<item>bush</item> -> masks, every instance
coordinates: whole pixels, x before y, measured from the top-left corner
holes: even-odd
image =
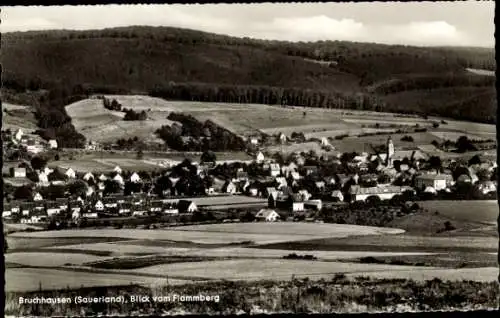
[[[409,142],[413,142],[414,140],[412,136],[406,135],[407,136],[403,136],[401,139],[401,141]]]

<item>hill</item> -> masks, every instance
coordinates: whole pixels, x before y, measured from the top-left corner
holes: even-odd
[[[101,30],[79,31],[49,31],[4,33],[1,39],[2,48],[3,84],[2,93],[6,101],[39,106],[44,114],[54,107],[62,111],[64,106],[95,93],[110,94],[146,94],[172,100],[274,104],[330,108],[341,108],[410,113],[423,115],[428,113],[465,120],[496,123],[496,93],[494,89],[495,77],[468,72],[467,69],[495,70],[494,49],[473,48],[417,47],[334,41],[299,43],[238,38],[190,30],[164,27],[124,27]],[[448,90],[445,104],[441,98],[426,99],[434,90]],[[67,115],[59,114],[58,127],[67,124]],[[67,133],[70,128],[56,128]],[[49,91],[40,97],[40,90]],[[483,111],[475,111],[478,104]]]

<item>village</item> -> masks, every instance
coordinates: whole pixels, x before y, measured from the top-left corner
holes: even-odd
[[[39,154],[57,150],[57,141],[44,142],[23,134],[22,129],[14,133],[9,131],[2,132],[4,143],[4,155],[22,152],[30,153],[31,161],[21,159],[7,163],[7,169],[3,171],[4,180],[8,180],[13,191],[4,191],[3,222],[35,224],[67,224],[82,226],[90,220],[121,220],[124,225],[130,220],[157,218],[164,220],[174,219],[182,223],[188,220],[211,221],[287,221],[306,220],[323,222],[321,211],[328,207],[332,212],[337,207],[363,202],[373,204],[389,201],[402,203],[423,200],[467,200],[496,198],[496,161],[477,155],[467,160],[459,158],[447,159],[428,155],[420,150],[395,149],[390,135],[382,148],[371,153],[341,153],[331,156],[319,156],[314,153],[293,153],[287,157],[279,153],[267,157],[259,149],[256,137],[249,140],[254,159],[250,162],[216,163],[215,154],[204,152],[199,163],[188,160],[152,171],[127,171],[117,166],[111,171],[97,171],[77,172],[71,168],[49,168]],[[14,182],[28,179],[32,181],[32,185]],[[287,137],[281,134],[276,139],[284,143]]]

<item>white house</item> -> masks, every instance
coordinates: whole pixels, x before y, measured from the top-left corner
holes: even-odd
[[[141,179],[137,173],[135,172],[131,175],[130,180],[130,181],[136,183],[141,181]]]
[[[449,183],[453,180],[451,175],[441,174],[424,174],[417,176],[415,179],[415,186],[419,189],[424,189],[427,187],[431,187],[438,191],[442,190],[448,187]]]
[[[65,174],[68,178],[72,179],[76,178],[76,174],[74,170],[71,168],[70,168],[66,170]]]
[[[339,202],[343,202],[344,201],[344,197],[341,191],[339,190],[334,190],[331,195],[332,198],[334,198],[338,199]]]
[[[55,207],[48,207],[47,210],[47,215],[50,215],[48,216],[59,214],[61,212],[61,208],[59,207],[53,206]]]
[[[301,212],[305,210],[304,203],[305,202],[295,202],[295,200],[292,204],[292,212]]]
[[[229,181],[230,182],[225,182],[227,183],[223,186],[223,190],[226,194],[227,193],[233,194],[236,193],[236,186],[233,182]]]
[[[94,192],[94,188],[92,187],[88,187],[86,192],[86,196],[88,197],[92,195]]]
[[[33,197],[33,201],[42,201],[43,199],[42,195],[40,193],[36,192]]]
[[[102,181],[106,181],[108,178],[103,174],[102,173],[99,177],[99,180]]]
[[[86,212],[81,215],[85,218],[93,219],[98,218],[98,213],[96,212]]]
[[[90,172],[88,172],[83,176],[83,180],[88,181],[91,179],[94,179],[94,175]]]
[[[265,158],[262,152],[258,152],[257,156],[256,154],[256,159],[255,159],[257,163],[260,163],[264,161],[265,159]]]
[[[258,145],[259,141],[258,142],[258,138],[254,137],[250,139],[250,143],[253,145]]]
[[[48,144],[51,150],[52,149],[56,149],[58,148],[58,144],[56,140],[54,139],[50,139],[48,142]]]
[[[258,194],[258,189],[253,187],[251,189],[250,187],[248,191],[250,196],[257,196]]]
[[[426,188],[425,186],[424,193],[428,193],[435,194],[437,193],[437,191],[434,187],[430,186],[427,186]]]
[[[17,167],[15,168],[11,168],[11,176],[15,178],[25,178],[26,176],[26,168],[21,168]]]
[[[116,174],[114,178],[112,179],[121,185],[125,184],[124,183],[123,177],[119,174]]]
[[[39,152],[43,151],[43,147],[40,145],[36,145],[37,144],[33,145],[27,145],[26,148],[27,152],[35,154],[41,153]]]
[[[104,205],[102,201],[100,200],[98,200],[94,206],[94,209],[97,211],[104,211],[105,206]]]
[[[177,204],[177,207],[180,213],[192,213],[197,211],[198,209],[196,205],[193,201],[187,200],[179,200]]]
[[[270,169],[270,175],[274,177],[280,175],[281,171],[280,170],[280,165],[277,163],[271,163],[270,166],[269,171]]]
[[[44,172],[47,176],[53,172],[54,172],[54,170],[48,167],[45,167],[43,171],[43,174]]]
[[[261,209],[255,216],[256,219],[260,221],[272,222],[276,222],[280,218],[279,214],[275,211],[271,209]]]
[[[284,187],[288,186],[286,178],[282,177],[276,177],[275,180],[279,185],[278,187]]]
[[[119,174],[123,173],[122,172],[122,169],[118,166],[117,166],[112,170],[115,172]]]

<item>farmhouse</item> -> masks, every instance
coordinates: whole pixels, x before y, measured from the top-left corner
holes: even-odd
[[[124,185],[124,181],[122,176],[120,174],[116,174],[113,178],[113,180],[117,182],[118,184],[123,185]]]
[[[103,174],[102,173],[99,177],[99,180],[102,181],[106,181],[108,178]]]
[[[363,188],[358,185],[354,185],[349,189],[349,193],[351,197],[351,201],[365,201],[368,197],[372,196],[376,196],[383,200],[388,200],[392,198],[396,195],[400,195],[406,191],[413,191],[412,187],[398,186],[371,187]]]
[[[163,203],[163,213],[166,214],[178,214],[179,212],[177,205],[175,202],[165,202],[167,203]]]
[[[261,209],[255,216],[255,218],[259,221],[274,222],[278,220],[279,220],[280,217],[278,213],[275,211],[271,209]]]
[[[431,187],[438,191],[445,189],[449,185],[452,180],[452,176],[444,174],[424,174],[417,176],[415,179],[415,187],[419,189],[424,189],[427,187]]]
[[[122,172],[122,170],[119,166],[115,166],[115,169],[114,167],[113,172],[115,172],[119,174],[123,173]]]
[[[280,133],[278,139],[279,137],[279,141],[282,143],[286,143],[287,139],[287,137],[284,133]]]

